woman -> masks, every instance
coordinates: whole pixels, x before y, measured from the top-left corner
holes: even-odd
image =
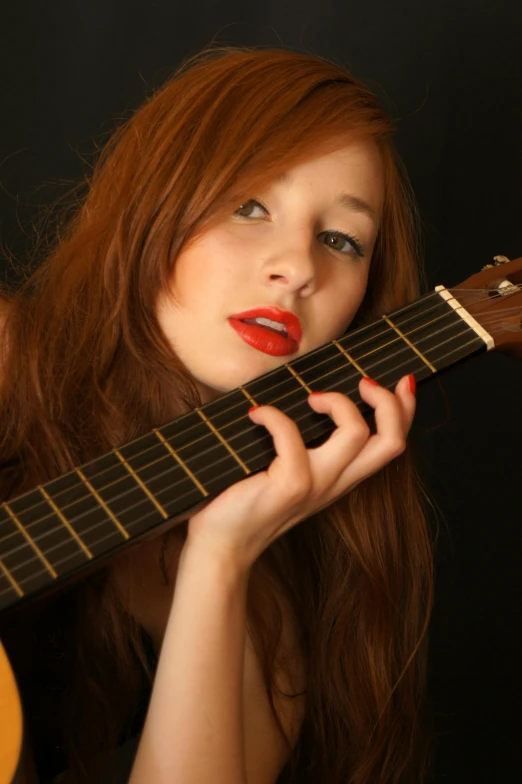
[[[238,482],[169,532],[128,551],[53,602],[6,628],[2,638],[18,668],[34,761],[41,781],[219,782],[420,782],[424,776],[427,744],[422,722],[427,626],[431,596],[431,549],[413,469],[404,448],[415,409],[414,378],[402,378],[394,392],[362,379],[359,394],[375,411],[375,427],[370,429],[350,400],[335,392],[309,395],[311,409],[332,417],[337,429],[323,446],[307,451],[293,422],[275,407],[253,407],[248,416],[271,433],[278,456],[268,469]],[[284,51],[230,49],[208,52],[184,66],[112,137],[95,168],[87,196],[51,252],[18,296],[6,297],[2,388],[1,491],[3,501],[61,474],[303,354],[413,299],[418,292],[413,202],[392,145],[393,126],[372,95],[341,68],[315,57]],[[38,671],[22,655],[37,644],[44,657]],[[116,772],[127,751],[131,772]]]

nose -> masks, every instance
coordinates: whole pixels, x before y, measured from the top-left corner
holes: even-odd
[[[264,284],[273,287],[277,287],[283,290],[303,296],[309,296],[316,288],[316,267],[311,246],[307,243],[300,242],[295,244],[286,243],[281,247],[275,247],[264,254],[262,273]]]

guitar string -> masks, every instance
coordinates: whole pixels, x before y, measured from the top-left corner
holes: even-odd
[[[35,555],[16,566],[20,568],[36,560],[41,564],[41,560]],[[71,560],[76,556],[67,556],[53,563],[56,568],[61,564]],[[95,544],[99,544],[114,535],[114,528],[109,534],[96,540]],[[48,574],[47,570],[42,570],[39,572],[33,572],[31,576],[33,578],[39,574],[44,573]],[[318,426],[314,424],[311,427],[304,430],[302,435],[304,435]],[[141,520],[149,516],[150,513],[148,513],[137,520],[133,521],[133,525],[137,523]],[[53,550],[63,545],[63,543],[58,544],[46,551],[49,553]],[[221,476],[225,476],[235,470],[235,466],[228,471],[222,473]],[[11,592],[11,588],[9,586],[6,590],[0,591],[0,595]],[[97,524],[86,530],[92,530],[107,521],[103,521]],[[128,508],[133,508],[143,503],[146,499],[142,500]],[[11,549],[8,554],[12,553],[21,548],[19,547]],[[456,351],[446,353],[442,358],[450,355]],[[185,494],[177,498],[180,500],[188,494]],[[249,448],[253,445],[251,443],[245,448]],[[40,537],[40,539],[47,535],[48,532]],[[318,436],[323,434],[321,433],[317,433]],[[470,340],[470,344],[474,342]],[[300,401],[301,405],[304,401]],[[343,382],[336,382],[336,384]]]
[[[99,489],[105,489],[110,486],[118,483],[118,481],[122,481],[120,477],[119,479],[106,485]],[[78,503],[79,502],[83,499],[90,497],[87,493],[86,495],[76,499],[74,503]],[[147,466],[153,465],[157,462],[162,459],[165,459],[165,457],[161,457],[163,458],[158,458],[157,460],[153,461],[145,466],[143,467],[149,467]],[[109,469],[105,469],[101,472],[92,476],[91,478],[97,477],[104,473],[108,470],[112,470],[110,468]],[[49,514],[40,519],[29,524],[30,525],[40,522],[46,517],[50,517],[50,512]],[[291,393],[288,393],[275,401],[273,402],[278,402],[283,399],[283,398],[288,396],[288,394],[293,394],[293,390]],[[380,346],[378,350],[383,350],[381,349],[387,345],[389,345],[396,341],[390,341],[390,343],[386,344],[385,345],[385,346]],[[238,437],[243,434],[244,431],[239,432],[241,433],[235,435],[232,440]],[[215,445],[217,446],[210,449],[211,450],[206,450],[201,454],[205,454],[212,450],[212,449],[217,447],[219,445]],[[392,357],[398,355],[396,354],[401,352],[399,352],[395,352],[395,353],[389,356],[388,358],[394,358]],[[137,454],[142,454],[146,452],[147,451],[151,451],[149,450],[153,448],[152,447],[142,451],[144,452]],[[0,541],[1,542],[13,534],[9,534],[8,537],[4,537],[3,540],[1,538]],[[321,378],[324,378],[331,374],[326,374],[326,376],[321,377],[316,380],[321,380]],[[24,512],[30,511],[30,509],[35,507],[28,507],[30,508],[24,510]],[[60,494],[60,493],[54,497],[55,502]],[[235,423],[234,422],[230,422],[226,424],[228,426]],[[51,530],[51,532],[47,532],[41,536],[47,535],[52,532]],[[61,494],[68,492],[67,490],[63,490]],[[116,499],[111,497],[110,501],[114,501]],[[338,369],[337,369],[331,372],[338,372],[339,368]],[[201,439],[196,439],[195,443],[199,440],[203,440]],[[204,437],[208,437],[208,432]],[[406,349],[403,345],[403,349],[406,350]],[[444,330],[439,330],[439,332],[443,331]],[[40,500],[38,503],[42,503]],[[64,510],[68,508],[64,507]],[[320,364],[324,364],[322,363],[317,363]],[[371,352],[369,353],[373,353],[375,352]],[[240,420],[236,420],[234,421],[238,421]],[[313,367],[317,367],[317,364],[316,366]],[[136,457],[137,455],[133,456]],[[375,367],[375,362],[374,365]]]
[[[336,384],[338,383],[342,383],[349,382],[351,379],[348,378],[347,379],[345,375],[341,381],[342,382],[336,382]],[[48,531],[44,534],[43,534],[39,537],[40,539],[44,537],[45,536],[49,535],[54,531],[52,530],[50,531]],[[237,434],[233,437],[234,439],[248,431],[242,431],[238,434]],[[116,498],[120,497],[121,497],[122,494],[120,494],[120,495],[110,499],[109,502],[112,501],[116,500]],[[32,525],[36,523],[34,522],[41,522],[42,519],[46,519],[44,518],[42,518],[38,521],[34,521],[30,524],[28,525]],[[245,448],[252,448],[250,447],[254,444],[251,443],[247,446],[249,447],[245,447],[240,450],[238,450],[238,452]],[[388,372],[393,372],[394,369],[396,372],[397,367],[396,367],[392,369],[392,371],[388,371],[385,375],[387,375],[390,373]],[[348,394],[352,394],[355,390],[351,390]],[[327,375],[331,375],[331,373],[325,375],[323,378],[329,376]],[[76,503],[82,499],[76,499],[75,503]],[[423,324],[421,328],[427,325],[425,324]],[[379,349],[382,349],[383,347],[384,346],[380,346]],[[336,372],[340,369],[336,369],[337,370],[332,372]],[[35,555],[34,557],[36,558],[39,557]],[[396,354],[401,352],[395,352],[395,354]],[[374,365],[375,365],[380,363],[374,363]],[[207,452],[212,450],[206,450],[206,452]],[[85,498],[90,496],[84,496],[84,498]],[[138,503],[142,503],[144,501],[141,501]],[[112,483],[109,484],[115,484],[116,482]],[[92,526],[91,529],[86,529],[88,530],[92,530]],[[296,407],[294,406],[290,407],[292,408]],[[50,515],[46,515],[47,518]],[[9,537],[4,537],[4,539],[5,539]],[[11,554],[12,551],[11,550],[9,554]],[[303,434],[304,436],[304,433],[307,431],[304,431]],[[292,393],[294,392],[290,393],[288,394],[294,394]],[[205,452],[204,452],[201,454],[205,454]],[[157,461],[152,461],[155,462],[159,462]],[[442,331],[444,330],[441,330],[438,332]],[[447,342],[449,341],[445,341],[443,342]],[[375,352],[371,352],[369,353],[373,353]],[[449,353],[453,353],[455,352],[451,352]],[[301,420],[297,420],[295,421],[299,421]],[[163,459],[165,458],[161,458],[159,459]],[[25,510],[23,511],[27,511],[29,510]],[[56,548],[52,548],[50,549],[54,549]],[[286,397],[287,395],[283,396]],[[176,483],[177,484],[176,482],[174,485],[174,487]],[[60,545],[57,546],[61,546],[61,543]],[[512,310],[517,310],[515,309],[514,309]],[[415,317],[414,315],[413,319]],[[441,344],[440,344],[438,345],[443,345]],[[391,355],[392,357],[394,356],[392,355]],[[387,358],[392,358],[390,357],[389,357]],[[406,364],[404,363],[403,363],[401,364]],[[310,413],[308,412],[307,412],[308,414]],[[58,530],[56,529],[55,529],[53,530]],[[439,318],[441,318],[440,316]],[[366,340],[365,342],[367,342]],[[320,380],[319,378],[318,380]],[[292,409],[288,409],[290,410]],[[230,424],[229,422],[228,424]],[[233,440],[232,438],[231,440]],[[164,471],[163,473],[165,473]],[[64,492],[66,492],[65,490]],[[144,500],[146,500],[145,498]],[[66,506],[65,508],[67,508]],[[94,527],[96,527],[95,525]],[[105,536],[104,538],[106,538]],[[17,547],[16,549],[18,549]],[[33,560],[32,558],[31,560]],[[400,365],[399,366],[400,368]]]
[[[41,566],[41,560],[36,553],[29,558],[17,565],[17,568],[21,568],[30,564],[36,559]],[[73,560],[79,553],[77,552],[72,556],[68,556],[53,562],[53,567],[58,568],[59,565]],[[93,544],[99,544],[114,535],[115,531],[113,528],[109,534],[97,539]],[[40,574],[50,575],[46,569],[42,569],[39,571],[33,571],[31,574],[31,578],[37,577]],[[62,543],[46,549],[46,553],[49,554],[63,545],[63,541]],[[105,520],[87,529],[83,533],[94,530],[97,527],[106,523],[108,521]],[[22,545],[11,549],[6,555],[10,555],[23,547],[25,545]],[[149,516],[149,512],[133,522],[134,525]],[[225,476],[235,470],[235,465],[230,469],[222,473],[221,476]],[[317,425],[315,424],[303,431],[303,435],[317,427]],[[0,597],[4,594],[11,592],[12,588],[8,587],[7,589],[0,591]],[[143,498],[141,501],[127,508],[131,509],[136,507],[147,500]],[[53,531],[50,531],[38,537],[39,541]],[[178,500],[180,500],[191,493],[178,496]],[[246,448],[252,447],[252,443],[245,447]],[[297,405],[304,403],[304,401],[299,401]],[[19,580],[19,584],[22,584],[23,580]],[[53,530],[61,530],[59,527]],[[316,434],[321,436],[321,433]],[[79,517],[83,516],[83,514],[78,516]],[[450,354],[456,352],[449,352]],[[179,482],[172,485],[179,484]]]
[[[436,302],[434,306],[428,309],[424,313],[428,313],[441,305],[444,301],[437,294],[437,292],[432,291],[422,297],[414,303],[404,306],[392,314],[395,318],[397,314],[409,309],[412,305],[416,305],[422,302],[422,301],[431,297],[436,297]],[[406,337],[413,335],[416,331],[452,315],[452,311],[463,307],[459,305],[457,309],[452,309],[451,311],[447,311],[442,315],[428,322],[423,324],[410,332],[405,334]],[[383,345],[381,345],[375,350],[371,351],[364,355],[358,358],[359,361],[364,359],[377,351],[381,350],[387,346],[391,345],[396,342],[399,343],[401,337],[394,337],[394,339]],[[218,413],[221,416],[232,411],[237,408],[243,408],[244,404],[243,399],[241,401]],[[353,346],[349,346],[349,351],[352,352],[361,347],[364,343],[368,343],[372,338],[370,337]],[[157,442],[154,445],[134,454],[132,459],[134,459],[157,447]],[[177,433],[177,438],[181,437],[195,427],[196,427],[202,424],[198,421],[196,425],[191,425],[185,430]],[[407,323],[413,319],[418,318],[418,314],[414,314],[409,318],[397,325],[397,326],[402,327]],[[97,478],[111,469],[113,467],[109,467],[91,476],[92,479]],[[317,353],[321,353],[325,346],[323,346],[311,351],[305,356],[311,356]],[[220,401],[226,400],[227,397],[237,393],[237,388],[222,396],[221,395]],[[184,447],[193,445],[210,434],[206,433],[202,438],[197,438],[193,441],[183,445]],[[267,378],[271,375],[278,373],[281,369],[281,365],[279,367],[268,373],[264,374],[263,378]],[[324,364],[330,360],[326,359],[309,368],[307,372],[314,370],[322,364]],[[194,414],[194,411],[190,411],[175,420],[177,421],[182,421],[185,417],[189,417]],[[287,378],[270,388],[271,392],[277,389],[277,387],[287,382]],[[462,289],[466,292],[475,291],[481,293],[485,291],[482,289]],[[130,446],[144,436],[140,436],[132,441],[125,444],[124,446]],[[68,492],[67,488],[52,498],[57,501],[60,495]],[[75,500],[75,504],[85,498],[91,497],[87,494]],[[272,403],[277,403],[287,395],[283,395],[281,398],[276,398]],[[63,475],[64,476],[75,473],[74,468],[73,470]],[[234,421],[226,423],[226,427],[234,423]],[[460,289],[451,289],[450,291],[460,291]],[[28,507],[25,512],[30,511],[32,507]],[[341,341],[347,336],[344,336],[338,339]],[[110,484],[101,488],[102,489],[114,483],[108,483]],[[407,347],[403,346],[403,350],[407,350]],[[380,324],[380,322],[378,321],[374,323]],[[152,464],[147,464],[144,468]],[[298,357],[296,361],[302,358]],[[438,334],[436,331],[434,334]],[[396,355],[394,354],[390,358]]]
[[[53,533],[58,530],[62,530],[60,526],[54,528],[34,538],[39,541],[45,537]],[[405,361],[397,365],[387,371],[384,376],[394,373],[403,365],[409,363],[409,357]],[[334,383],[334,387],[342,384],[348,383],[353,379],[344,375],[341,379],[337,379]],[[177,466],[172,464],[169,460],[169,468],[165,471],[155,475],[155,478],[159,478],[177,468]],[[120,477],[113,482],[109,483],[98,489],[103,490],[115,485],[122,481],[122,477]],[[28,529],[32,526],[51,516],[50,513],[37,520],[27,524],[26,528]],[[123,491],[123,492],[111,497],[108,502],[113,502],[123,497],[123,496],[130,491]],[[306,402],[301,399],[287,409],[287,413],[288,413],[297,407],[302,405]],[[252,430],[248,429],[235,434],[229,441],[231,442]],[[301,387],[297,387],[290,392],[280,398],[279,401],[286,397],[302,391]],[[161,461],[167,459],[168,456],[164,455],[153,462],[147,464],[147,468]],[[219,444],[199,453],[202,455],[207,455],[215,449],[219,447]],[[246,447],[242,447],[236,450],[239,453],[244,450],[256,445],[257,442],[250,442]],[[187,478],[185,475],[182,480],[174,483],[168,487],[172,489],[178,484],[185,482]],[[296,418],[296,424],[311,414],[311,410],[307,409],[305,417]],[[339,368],[326,374],[321,378],[327,378],[343,368]],[[75,504],[87,498],[91,498],[91,495],[87,494],[74,501]],[[2,538],[0,541],[5,542],[9,537],[16,535],[16,531]],[[80,519],[84,514],[88,514],[91,510],[76,516],[75,520]],[[347,391],[348,395],[353,394],[357,388]],[[61,511],[65,511],[70,507],[66,506],[61,507]],[[242,418],[235,421],[238,422],[242,419],[248,419],[244,415]],[[26,512],[37,505],[35,505],[23,511]],[[143,503],[147,499],[143,499],[138,503]],[[448,354],[454,353],[460,349],[456,349],[452,352]],[[123,478],[127,479],[129,475],[125,475]],[[251,429],[255,427],[252,422]],[[43,500],[38,502],[38,504],[43,503]],[[92,526],[90,529],[86,529],[86,531],[92,530]],[[402,353],[404,352],[395,352],[395,354]],[[304,435],[307,431],[303,431]],[[54,496],[54,500],[58,497]],[[248,421],[249,425],[251,424],[249,420]],[[474,338],[472,342],[477,338]],[[444,345],[442,343],[438,345]],[[443,358],[448,355],[444,355]]]
[[[447,311],[440,316],[427,322],[405,334],[406,337],[409,337],[419,330],[434,323],[452,315],[453,309],[451,311]],[[358,358],[359,362],[363,360],[374,353],[394,343],[400,343],[400,337],[397,336],[387,327],[390,334],[394,334],[394,338],[386,344],[381,345],[376,349],[365,354]],[[218,413],[221,416],[232,411],[236,408],[242,408],[245,402],[243,399],[241,401]],[[349,351],[352,352],[359,348],[373,339],[372,337],[369,337],[359,343],[349,347]],[[177,434],[178,438],[182,437],[192,429],[202,424],[198,421],[196,425],[192,425],[183,431],[182,431]],[[326,359],[310,367],[307,371],[308,372],[312,371],[329,361],[331,359]],[[133,458],[139,457],[157,446],[155,443],[153,447],[148,447],[140,452],[136,453]],[[220,397],[220,401],[225,400],[229,395],[237,394],[237,388]],[[264,374],[263,378],[267,378],[271,375],[277,373],[281,370],[281,366],[268,373]],[[310,356],[316,353],[320,353],[324,350],[324,346],[307,353],[306,356]],[[185,417],[189,417],[193,415],[195,411],[190,411],[175,420],[178,421],[182,421]],[[275,390],[287,381],[285,378],[283,381],[270,387],[271,392]],[[436,304],[425,312],[430,312],[444,302],[438,298]],[[407,319],[398,325],[398,326],[402,327],[409,321],[418,317],[418,315],[414,315]],[[110,468],[101,471],[93,475],[92,478],[97,478],[110,469]],[[140,436],[132,441],[125,444],[126,447],[138,441],[144,436]],[[416,302],[418,302],[431,296],[435,296],[436,292],[432,292],[422,299]],[[67,489],[57,494],[54,498],[58,499],[61,494],[67,492]],[[184,446],[192,445],[202,439],[196,439],[196,440],[185,445]],[[277,398],[272,402],[277,403],[281,398]],[[408,348],[401,343],[404,350]],[[229,425],[234,423],[232,421],[226,424]],[[73,470],[67,473],[74,473],[74,468]],[[30,507],[24,511],[28,511],[32,508]],[[406,309],[410,306],[406,306],[402,309]],[[298,357],[296,361],[302,358]],[[339,340],[343,340],[342,336]],[[66,472],[63,476],[67,476]],[[436,336],[439,333],[435,332]],[[83,497],[89,497],[87,495]],[[391,357],[395,355],[394,353]]]
[[[36,560],[41,564],[41,560],[37,554],[34,555],[17,565],[17,568],[21,568]],[[67,556],[53,563],[53,568],[57,567],[61,564],[74,559],[78,554],[78,552],[71,556]],[[96,540],[91,546],[94,546],[109,538],[114,535],[116,529],[112,529],[109,534]],[[46,532],[38,537],[34,537],[35,541],[43,538],[58,530],[62,530],[62,526],[57,526],[56,528]],[[99,523],[98,523],[82,532],[82,536],[89,531],[91,531],[98,526],[106,523],[108,521],[105,520]],[[312,426],[301,431],[303,436],[319,426],[315,423],[311,425]],[[148,499],[141,499],[140,501],[126,508],[126,512],[136,507],[145,502]],[[7,555],[11,555],[25,546],[25,543],[23,544],[11,549],[7,553]],[[46,549],[46,553],[49,554],[54,550],[62,546],[65,543],[62,542],[57,545]],[[238,452],[256,445],[256,443],[260,443],[260,440],[249,443],[246,447],[242,447]],[[132,524],[134,525],[149,516],[149,512],[140,518],[134,520]],[[39,572],[33,572],[31,576],[33,578],[37,576],[41,573],[49,573],[44,569]],[[124,496],[129,491],[123,491],[125,492],[109,500],[113,501],[120,497]],[[440,358],[443,359],[459,350],[457,348],[456,350],[449,352]],[[222,473],[221,476],[225,476],[233,471],[237,467],[233,466],[233,468],[228,471]],[[306,415],[295,421],[301,421],[311,414],[311,412],[307,411]],[[459,347],[459,349],[467,345],[471,345],[475,341],[475,337],[473,340]],[[10,587],[9,588],[0,592],[0,596],[12,590]],[[386,375],[397,370],[397,366],[383,374]],[[344,378],[335,382],[335,385],[345,382],[347,378]],[[178,497],[177,500],[181,500],[186,496],[191,494],[189,492]],[[168,487],[170,491],[171,489],[181,482],[177,482]],[[26,526],[28,528],[41,520],[39,521],[34,521]],[[301,405],[306,401],[301,400],[294,405]],[[220,459],[213,464],[216,465],[223,461]],[[82,517],[84,513],[78,515],[76,519]],[[401,364],[406,364],[408,360],[407,360]],[[162,472],[163,474],[168,473],[168,470],[166,472]],[[172,471],[172,467],[168,469]],[[316,434],[321,436],[321,433]],[[5,537],[4,540],[10,537]],[[249,431],[243,431],[244,433]]]
[[[379,347],[358,358],[358,361],[362,361],[378,351],[381,351],[387,347],[395,343],[400,346],[399,350],[387,355],[383,361],[387,361],[390,360],[409,349],[409,346],[403,342],[399,336],[389,330],[394,336],[393,339],[384,344],[379,345]],[[408,337],[412,335],[419,329],[423,328],[452,315],[452,312],[445,312],[444,314],[429,322],[423,324],[419,327],[404,334]],[[344,364],[337,367],[332,371],[324,375],[319,377],[313,382],[314,384],[332,374],[348,368],[352,371],[355,369],[352,366]],[[238,408],[244,411],[244,406],[246,402],[243,398],[241,401],[219,413],[222,416]],[[203,440],[211,435],[206,429],[205,431],[205,435],[187,443],[183,444],[183,448],[194,445]],[[159,443],[155,443],[154,445],[143,450],[133,455],[132,459],[143,455],[157,447]],[[90,479],[97,479],[108,471],[112,470],[112,466],[89,476]],[[177,434],[178,439],[196,427],[201,427],[202,423],[198,421],[196,425],[193,425],[180,433]],[[325,364],[332,360],[330,358],[317,363],[307,370],[307,372],[315,370],[323,364]],[[279,403],[286,398],[289,394],[293,394],[295,390],[290,390],[292,391],[274,399],[271,404]],[[457,324],[454,322],[451,323],[434,333],[433,334],[438,335]],[[227,422],[223,427],[228,427],[242,420],[245,415],[242,413],[238,419]],[[283,381],[270,388],[270,392],[273,392],[277,387],[287,383],[290,378],[285,378]],[[58,501],[60,496],[70,491],[66,489],[56,494],[53,498],[54,502]],[[121,480],[119,479],[100,487],[99,490],[104,490]],[[158,460],[155,460],[142,466],[141,466],[139,470],[149,467],[155,464]],[[87,494],[76,499],[74,503],[77,503],[85,498],[89,498],[91,494]],[[383,360],[368,366],[368,371],[378,366]],[[211,450],[206,450],[201,454],[206,454],[213,449],[220,447],[217,443]],[[357,379],[360,375],[357,370],[352,376]],[[30,511],[35,505],[25,508],[24,512]],[[342,360],[344,357],[335,355],[335,359]],[[371,338],[358,344],[359,348],[364,342],[368,342]],[[430,335],[422,338],[420,342],[432,336]],[[242,434],[240,433],[232,437],[235,438]],[[463,326],[463,323],[458,323],[458,326]],[[348,375],[346,380],[350,380],[350,375]],[[233,390],[232,393],[237,393],[237,390]],[[41,504],[43,502],[40,500],[37,505]],[[443,344],[437,344],[436,348]],[[352,352],[356,346],[350,349]],[[192,410],[189,414],[194,414]],[[64,511],[68,507],[63,507]],[[275,370],[279,370],[282,368],[280,367]],[[400,326],[404,326],[403,322]],[[164,455],[163,457],[158,459],[164,459]],[[74,470],[70,473],[74,474]],[[28,492],[35,492],[32,490]]]
[[[38,539],[40,540],[54,532],[56,530],[61,529],[59,525],[57,529],[52,529],[39,536]],[[30,525],[33,525],[43,520],[47,517],[51,516],[50,513],[39,519],[40,520],[33,521],[27,525],[27,529]],[[121,481],[121,477],[119,479],[99,489],[105,489],[110,486],[116,484],[120,481]],[[112,498],[108,500],[110,502],[108,503],[115,501],[116,499],[121,497],[126,492],[130,492],[128,491],[124,491],[124,493]],[[234,439],[239,437],[248,431],[242,431],[239,433],[234,435],[234,437],[229,440],[234,440]],[[90,497],[89,495],[86,495],[78,499],[76,499],[74,503],[79,503],[82,499]],[[350,381],[351,379],[344,376],[342,380],[342,384],[343,383]],[[148,465],[152,465],[157,462],[158,462],[163,459],[165,459],[165,457],[161,457],[163,458],[159,458]],[[206,450],[202,453],[200,454],[206,454],[216,447],[212,447],[210,450]],[[8,536],[3,538],[4,539],[0,541],[4,541],[8,538],[14,534],[9,534]],[[163,475],[163,474],[168,472],[169,471],[165,472],[161,472],[156,478]],[[387,358],[391,358],[398,353],[402,353],[400,352],[395,352],[395,354],[393,354],[389,357]],[[286,397],[290,394],[292,394],[295,392],[293,391],[282,397]],[[357,390],[349,390],[351,391],[347,394],[352,394],[352,393]],[[332,374],[330,373],[322,377],[323,378],[327,377]],[[250,443],[247,448],[250,448],[252,445],[252,443]],[[339,368],[335,370],[331,372],[338,372]],[[289,411],[296,406],[292,406],[288,411]],[[241,450],[237,450],[238,453],[244,449],[243,447]],[[85,533],[92,529],[92,526],[91,528],[84,532]],[[28,510],[31,508],[24,510],[24,512],[30,511]],[[100,474],[105,472],[105,470],[111,470],[109,469],[105,469],[104,472],[100,472]],[[79,515],[76,519],[77,519],[83,515]],[[64,507],[63,511],[68,508]],[[174,483],[174,487],[175,485],[180,483]],[[384,348],[381,345],[380,349]],[[398,369],[395,366],[394,370]],[[55,501],[57,498],[57,496],[55,496]],[[380,363],[374,363],[375,364],[373,365],[378,364]],[[321,378],[317,379],[321,381]],[[63,492],[67,492],[67,490],[65,491],[61,491]],[[226,423],[229,424],[234,424],[232,423]],[[444,330],[440,330],[439,332],[440,332]],[[301,420],[296,420],[297,422]],[[445,341],[443,342],[447,342],[449,341]],[[388,373],[384,374],[387,375]],[[282,398],[278,399],[281,400]],[[438,344],[441,345],[443,344]],[[404,364],[406,363],[401,363]],[[277,402],[279,401],[274,401]],[[240,420],[235,420],[238,421]],[[35,539],[36,541],[36,536]]]
[[[420,305],[423,301],[432,298],[436,299],[435,304],[430,308],[423,311],[423,316],[441,305],[447,302],[440,296],[439,292],[432,291],[414,302],[390,313],[389,316],[396,319],[397,315],[415,305]],[[413,335],[416,331],[432,324],[460,310],[465,310],[465,307],[459,303],[456,308],[452,308],[437,318],[425,323],[409,332],[404,334],[407,337]],[[352,337],[356,337],[358,332],[362,332],[376,325],[385,326],[388,330],[388,326],[379,319],[371,324],[358,328],[352,333],[345,334],[338,338],[336,342],[341,342]],[[446,289],[450,294],[453,292],[461,292],[468,293],[473,292],[483,294],[488,290],[480,289],[463,289],[455,287],[456,288]],[[501,298],[502,295],[495,293],[488,292],[486,296],[472,304],[475,305],[495,299]],[[373,339],[371,336],[351,346],[347,347],[348,352],[352,352],[356,350]],[[415,313],[408,318],[401,322],[395,325],[401,328],[410,321],[419,317],[419,313]],[[277,374],[281,369],[281,365],[273,370],[263,375],[263,379],[268,379],[273,375]],[[326,346],[324,345],[307,353],[306,356],[310,357],[322,352]],[[235,389],[226,393],[220,397],[220,402],[224,401],[229,396],[234,394],[239,390]],[[235,404],[220,412],[220,415],[227,413],[242,404]],[[190,411],[180,417],[175,421],[181,421],[186,417],[190,417],[194,412]],[[314,369],[330,360],[324,360],[309,368],[307,372]],[[388,345],[399,340],[399,338],[394,338],[390,343],[377,347],[377,351]],[[286,381],[284,381],[270,387],[271,392]],[[177,435],[180,436],[189,431],[194,426],[191,426]],[[369,352],[358,359],[363,359],[375,352]],[[298,357],[289,364],[297,363],[303,357]],[[516,284],[522,291],[522,284]],[[476,316],[481,316],[485,313],[479,312]],[[129,444],[139,440],[140,436]],[[519,308],[512,308],[516,312]],[[393,331],[389,329],[390,335]]]

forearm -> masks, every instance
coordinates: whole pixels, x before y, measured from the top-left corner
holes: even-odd
[[[222,784],[246,784],[242,692],[248,573],[187,541],[180,560],[173,603],[163,642],[148,713],[129,784]]]

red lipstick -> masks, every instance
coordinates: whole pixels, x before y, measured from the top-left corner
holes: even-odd
[[[276,307],[271,306],[253,309],[230,316],[227,320],[237,333],[246,343],[260,351],[275,356],[285,356],[295,353],[298,349],[302,334],[301,326],[298,318],[292,313],[283,311]],[[266,319],[281,325],[283,329],[279,332],[276,327],[251,323],[255,319]]]

